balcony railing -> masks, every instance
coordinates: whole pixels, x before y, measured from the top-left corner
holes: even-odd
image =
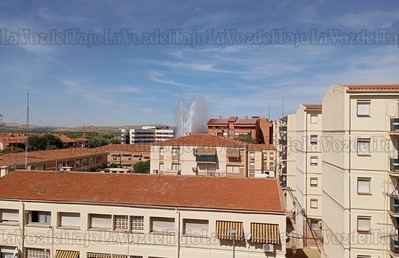
[[[395,235],[391,237],[390,248],[391,248],[391,252],[395,254],[395,258],[397,254],[398,256],[399,254],[399,244],[398,235]]]
[[[395,132],[399,133],[399,117],[393,117],[395,118],[391,118],[391,132]]]
[[[393,194],[391,194],[390,197],[390,209],[391,213],[399,215],[399,195]]]
[[[390,163],[390,169],[391,173],[394,173],[399,175],[399,158],[391,158]]]
[[[216,163],[217,161],[217,156],[215,155],[200,155],[196,156],[196,161],[199,163]]]

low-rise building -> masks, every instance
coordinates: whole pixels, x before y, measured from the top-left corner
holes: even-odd
[[[285,235],[286,223],[284,202],[278,180],[274,179],[222,178],[182,176],[178,177],[172,176],[62,172],[15,171],[0,179],[0,251],[2,256],[17,254],[21,257],[32,258],[69,257],[78,258],[109,258],[113,257],[126,258],[177,257],[188,258],[225,258],[233,256],[238,258],[255,257],[285,257],[286,243]]]
[[[263,144],[250,144],[237,140],[206,134],[193,134],[154,144],[151,147],[151,172],[157,174],[192,175],[226,176],[239,177],[254,177],[275,176],[275,161],[276,155],[273,145]]]
[[[170,126],[153,125],[155,126],[138,126],[134,128],[125,128],[121,129],[121,144],[150,144],[156,142],[160,142],[166,140],[171,139],[175,137],[175,128]]]
[[[257,116],[254,116],[250,118],[244,118],[232,117],[226,118],[210,119],[208,122],[208,132],[209,134],[223,137],[227,138],[234,139],[241,135],[249,135],[259,143],[268,144],[273,144],[273,122],[265,118],[261,118]]]
[[[107,153],[104,151],[99,151],[95,149],[79,148],[52,150],[28,152],[27,159],[27,170],[65,170],[64,167],[69,167],[69,170],[90,171],[94,171],[99,168],[104,168],[107,164]],[[0,166],[5,175],[10,171],[18,169],[25,169],[25,153],[14,153],[10,154],[0,155]]]
[[[25,147],[26,137],[25,135],[4,134],[0,135],[0,151],[2,151],[6,148],[8,147],[19,148],[23,148]]]
[[[103,151],[107,153],[107,167],[117,167],[124,168],[128,169],[132,171],[133,169],[133,165],[138,162],[143,161],[150,161],[150,152],[151,146],[147,144],[111,144],[97,148],[98,151]]]

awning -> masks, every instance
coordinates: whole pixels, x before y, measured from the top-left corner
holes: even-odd
[[[227,157],[232,158],[239,158],[240,156],[240,149],[227,149]]]
[[[234,240],[243,240],[243,224],[242,222],[230,221],[216,221],[216,237],[221,240],[233,240],[233,236],[234,235],[230,234],[230,230],[234,229],[237,232],[234,236]]]
[[[198,148],[197,153],[197,155],[214,156],[216,155],[216,148]]]
[[[71,251],[61,250],[57,250],[56,253],[55,258],[78,258],[80,254],[79,251]]]
[[[87,258],[111,258],[111,254],[101,253],[87,253]]]
[[[254,223],[253,223],[251,223],[251,241],[256,243],[269,244],[273,244],[277,245],[280,244],[280,236],[279,225],[277,224]]]

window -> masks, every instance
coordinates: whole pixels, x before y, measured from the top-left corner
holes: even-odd
[[[371,194],[370,187],[371,178],[357,178],[357,190],[358,194]]]
[[[178,155],[179,155],[179,148],[172,148],[172,154],[173,156]]]
[[[229,173],[239,173],[240,171],[240,167],[236,166],[226,166],[226,172]]]
[[[180,169],[180,163],[172,163],[171,165],[171,169],[174,170],[175,170],[179,171]]]
[[[318,207],[318,200],[316,199],[310,199],[310,208],[317,209]]]
[[[144,217],[142,216],[131,216],[131,230],[135,231],[139,231],[144,230]]]
[[[155,218],[151,218],[151,232],[158,233],[163,233],[170,234],[175,232],[175,222],[174,218],[157,218],[153,217]]]
[[[94,214],[90,214],[89,217],[89,225],[91,229],[104,229],[111,230],[112,228],[112,216],[110,215],[104,215]]]
[[[29,218],[28,223],[31,224],[41,224],[50,225],[51,223],[51,212],[43,211],[29,211]]]
[[[370,231],[370,225],[371,217],[363,217],[359,216],[358,218],[357,216],[357,231],[360,233],[369,233]]]
[[[359,156],[369,156],[370,154],[370,138],[359,138],[357,141],[357,152]]]
[[[49,250],[44,249],[40,249],[28,248],[26,250],[26,258],[50,258],[50,254]]]
[[[315,145],[318,143],[318,135],[310,135],[310,144]]]
[[[357,103],[357,116],[364,117],[368,117],[370,114],[370,100],[358,100]]]
[[[14,258],[14,254],[16,250],[16,247],[0,247],[0,257],[3,258]]]
[[[250,159],[255,159],[255,152],[250,152]]]
[[[318,115],[316,114],[311,114],[310,117],[310,123],[313,124],[318,124]]]
[[[310,159],[310,165],[313,166],[318,166],[318,156],[311,156]]]
[[[63,213],[59,213],[59,225],[60,227],[64,227],[79,228],[80,226],[80,214],[78,213],[69,213],[61,212]]]
[[[160,147],[159,152],[160,155],[164,155],[164,147]]]
[[[269,169],[272,170],[274,169],[274,162],[269,162]]]
[[[19,222],[19,211],[17,210],[13,210],[3,209],[5,210],[0,210],[0,221],[1,223],[10,224],[18,224]]]
[[[310,186],[313,187],[317,187],[318,185],[318,178],[316,177],[311,177],[310,180]]]
[[[159,165],[159,171],[162,172],[164,171],[164,165],[165,164],[161,163]]]
[[[202,237],[204,237],[208,235],[209,225],[209,221],[207,220],[183,219],[183,225],[184,235]]]
[[[128,231],[129,229],[129,217],[124,215],[115,215],[114,218],[114,228],[115,230],[124,231]]]

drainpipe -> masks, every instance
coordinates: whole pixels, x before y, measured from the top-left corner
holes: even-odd
[[[180,238],[180,212],[177,207],[176,210],[175,220],[177,221],[177,230],[176,239],[177,237],[176,244],[176,258],[180,258],[180,251],[181,247]]]

